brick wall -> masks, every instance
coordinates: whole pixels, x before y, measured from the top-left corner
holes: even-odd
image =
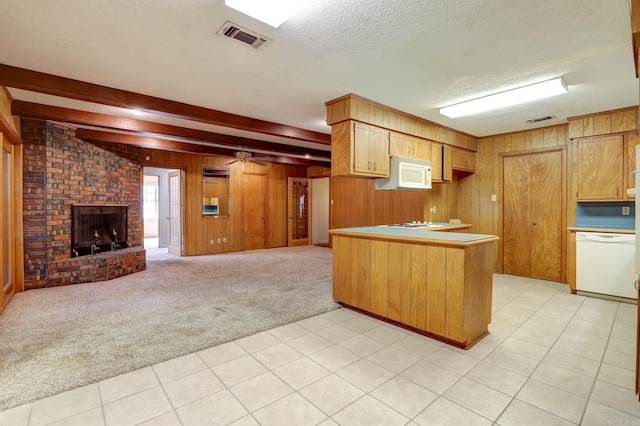
[[[71,205],[76,204],[115,204],[128,206],[128,240],[134,247],[142,244],[141,225],[141,177],[140,152],[138,148],[119,144],[86,142],[75,137],[75,129],[56,123],[24,119],[22,123],[24,175],[24,191],[25,289],[82,282],[103,280],[105,275],[92,266],[107,263],[122,264],[121,276],[144,268],[144,250],[135,250],[135,261],[123,262],[105,253],[110,259],[103,262],[99,259],[75,259],[71,262]],[[111,271],[107,279],[119,276],[117,272]],[[123,252],[121,257],[130,259],[132,255]]]

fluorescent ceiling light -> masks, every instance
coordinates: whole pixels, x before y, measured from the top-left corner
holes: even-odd
[[[439,109],[441,114],[451,118],[456,118],[487,111],[528,102],[567,93],[568,89],[562,78],[558,78],[546,81],[479,98]]]
[[[277,28],[297,10],[304,1],[298,0],[225,0],[226,5],[243,13],[261,21],[275,28]]]

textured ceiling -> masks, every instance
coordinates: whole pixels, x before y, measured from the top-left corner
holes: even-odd
[[[223,0],[0,0],[0,63],[311,130],[330,133],[325,121],[325,102],[350,92],[477,137],[567,122],[567,117],[638,105],[638,82],[635,76],[631,40],[629,0],[546,0],[528,1],[498,0],[305,0],[309,4],[276,30],[225,6]],[[440,115],[437,109],[456,102],[560,76],[569,84],[569,94],[525,105],[454,120]],[[259,51],[215,33],[227,19],[270,38],[274,41]],[[120,114],[117,109],[11,89],[14,99]],[[553,114],[557,119],[533,125],[525,120]],[[205,124],[179,124],[219,132],[228,131]],[[280,141],[285,138],[252,135],[261,140]],[[159,116],[148,120],[169,120]]]

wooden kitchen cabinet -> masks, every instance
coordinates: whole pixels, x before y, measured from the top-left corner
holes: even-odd
[[[442,182],[451,182],[453,177],[452,160],[452,154],[453,148],[448,145],[443,145],[442,150]]]
[[[432,174],[432,182],[435,183],[439,182],[443,182],[443,165],[442,161],[443,157],[443,144],[431,142],[431,152]]]
[[[634,131],[625,135],[625,139],[626,161],[627,169],[625,175],[627,182],[624,188],[635,188],[635,179],[631,176],[631,172],[636,171],[636,155],[635,153],[637,144],[640,144],[640,138]]]
[[[397,156],[417,159],[431,161],[431,146],[430,142],[416,137],[395,132],[390,132],[389,152],[391,156]]]
[[[626,194],[627,173],[628,167],[626,163],[628,156],[625,152],[624,135],[610,135],[590,138],[575,139],[575,150],[577,157],[577,168],[576,172],[577,186],[577,192],[576,197],[578,201],[619,201],[627,199]]]
[[[389,131],[374,126],[349,120],[332,125],[332,176],[383,177],[389,177]]]
[[[422,237],[418,231],[415,236],[401,236],[369,234],[365,231],[335,230],[329,231],[333,238],[333,297],[337,302],[456,346],[467,349],[488,334],[488,325],[491,321],[493,244],[498,238],[490,235],[448,238],[444,235]]]
[[[464,171],[474,173],[476,170],[476,152],[453,147],[451,154],[451,162],[452,170]]]

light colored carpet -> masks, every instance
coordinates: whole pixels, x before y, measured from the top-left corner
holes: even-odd
[[[304,246],[195,257],[177,257],[166,254],[154,255],[150,249],[146,271],[104,282],[34,290],[16,294],[0,317],[0,411],[28,402],[236,339],[338,308],[331,295],[331,250],[327,248]]]

